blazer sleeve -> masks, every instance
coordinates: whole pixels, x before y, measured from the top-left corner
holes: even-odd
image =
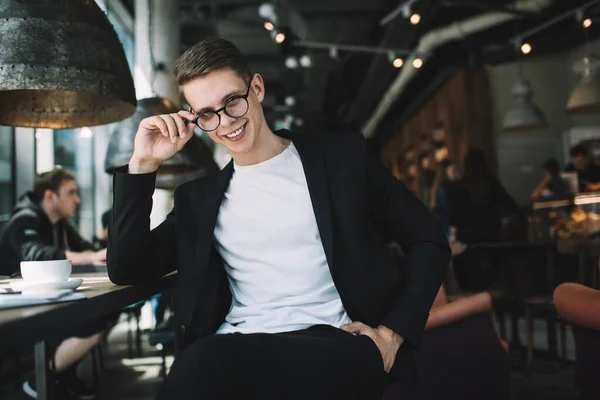
[[[152,207],[152,197],[155,187],[156,174],[127,174],[127,167],[123,167],[114,172],[114,188],[113,211],[108,227],[107,266],[108,274],[111,281],[116,284],[136,284],[159,278],[170,272],[174,271],[176,267],[175,208],[170,212],[165,221],[154,229],[150,231],[150,215]]]
[[[360,134],[366,167],[368,191],[372,215],[401,246],[404,254],[404,267],[405,279],[381,324],[391,329],[404,338],[408,344],[418,347],[432,305],[445,276],[450,261],[451,253],[448,241],[439,223],[423,204],[399,181],[392,177],[377,158],[366,149],[364,138]]]

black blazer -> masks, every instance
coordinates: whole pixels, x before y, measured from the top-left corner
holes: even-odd
[[[361,321],[373,327],[384,325],[406,338],[391,372],[397,377],[410,380],[414,375],[414,351],[418,346],[432,304],[445,275],[450,257],[448,242],[439,224],[418,199],[388,173],[377,159],[366,150],[364,137],[359,134],[302,135],[283,130],[275,133],[292,140],[301,158],[323,246],[333,279],[347,313],[353,321]],[[115,284],[134,284],[157,278],[174,270],[178,271],[179,286],[177,312],[181,322],[180,331],[187,343],[198,337],[213,334],[223,322],[231,304],[231,294],[222,260],[216,248],[213,233],[221,203],[234,170],[231,162],[214,176],[188,182],[177,188],[174,197],[174,208],[163,223],[152,231],[148,228],[156,174],[129,175],[122,169],[114,174],[114,200],[112,218],[109,223],[108,268],[109,277]],[[387,245],[388,233],[402,245],[405,259],[400,265],[389,250]]]

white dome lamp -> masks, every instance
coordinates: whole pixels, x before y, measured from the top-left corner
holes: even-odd
[[[597,78],[597,73],[600,66],[600,57],[592,54],[584,57],[576,62],[573,66],[573,71],[582,77],[577,87],[572,91],[567,104],[567,112],[570,114],[581,114],[596,113],[600,112],[600,83]]]

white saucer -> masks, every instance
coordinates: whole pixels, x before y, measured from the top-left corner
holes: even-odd
[[[25,292],[51,292],[67,290],[73,290],[82,285],[83,279],[79,278],[71,278],[67,281],[51,282],[29,282],[22,280],[14,281],[9,284],[12,290],[16,291]]]

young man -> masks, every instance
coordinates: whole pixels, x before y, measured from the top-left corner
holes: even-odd
[[[107,250],[95,251],[93,245],[83,239],[67,221],[75,212],[80,200],[74,176],[60,168],[38,175],[32,192],[26,193],[20,198],[13,215],[0,238],[0,274],[12,275],[20,272],[20,261],[70,259],[73,264],[85,264],[105,261]],[[103,320],[88,326],[74,337],[56,342],[51,346],[56,348],[53,360],[53,366],[58,383],[57,388],[68,392],[78,398],[89,399],[94,398],[94,391],[76,376],[76,365],[103,338]],[[23,389],[30,397],[37,398],[35,382],[30,378],[23,384]]]
[[[299,135],[288,131],[271,132],[260,107],[266,91],[260,74],[251,74],[238,48],[221,38],[208,38],[189,49],[176,63],[177,82],[193,111],[149,117],[140,123],[130,164],[115,173],[113,217],[109,224],[108,269],[111,280],[120,285],[152,280],[176,269],[179,277],[178,306],[179,331],[188,347],[178,354],[168,378],[159,393],[159,398],[322,399],[378,398],[388,378],[410,379],[414,373],[413,359],[432,303],[445,275],[450,256],[449,245],[439,225],[422,204],[398,182],[366,151],[364,138],[358,134]],[[227,148],[234,159],[217,175],[183,184],[176,192],[174,209],[160,226],[151,231],[148,226],[157,167],[183,147],[193,134],[194,124],[185,125],[185,120],[193,121],[217,143]],[[374,228],[381,225],[401,243],[405,258],[402,266],[389,253],[382,233]]]

